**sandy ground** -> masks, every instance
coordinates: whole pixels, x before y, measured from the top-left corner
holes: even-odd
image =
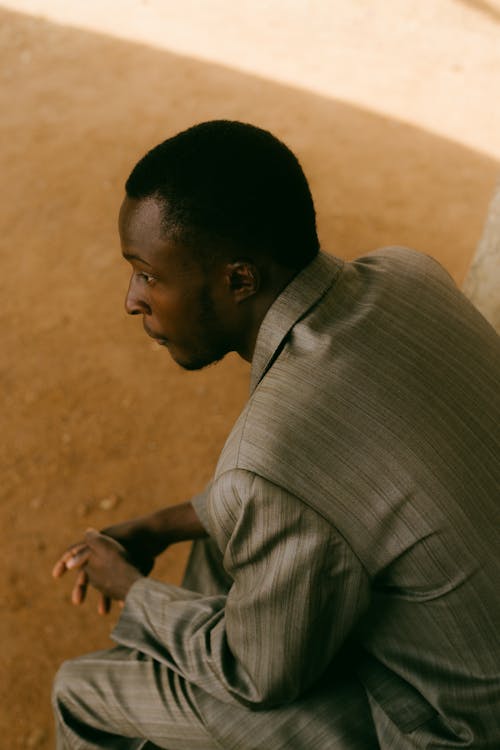
[[[457,138],[445,137],[412,123],[327,95],[218,64],[0,9],[1,91],[1,247],[2,413],[0,519],[2,531],[0,710],[1,748],[48,748],[53,746],[49,694],[54,672],[64,658],[106,646],[112,618],[98,618],[92,605],[78,610],[68,604],[70,581],[52,582],[49,571],[57,554],[87,526],[99,527],[184,498],[200,489],[209,477],[225,437],[246,398],[249,367],[234,356],[200,373],[184,373],[146,339],[137,320],[125,317],[123,303],[128,271],[120,258],[115,225],[124,181],[133,163],[147,148],[193,122],[216,117],[243,119],[267,127],[286,140],[300,156],[316,197],[323,248],[348,259],[384,244],[407,244],[437,257],[461,284],[475,248],[498,173],[498,123],[481,113]],[[168,551],[155,575],[178,582],[187,550],[185,546]],[[430,62],[425,55],[406,71],[409,101]],[[498,25],[494,3],[468,3],[491,11],[483,19],[486,40]],[[475,31],[468,44],[480,55],[481,34]],[[465,145],[479,141],[489,146],[478,150]]]

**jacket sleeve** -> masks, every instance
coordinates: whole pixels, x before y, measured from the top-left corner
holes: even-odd
[[[209,482],[201,492],[191,498],[190,501],[200,522],[210,534],[209,527],[210,525],[207,510],[207,502],[212,486],[212,482]]]
[[[209,505],[211,530],[224,554],[224,567],[234,582],[226,596],[208,596],[144,578],[133,584],[112,637],[118,642],[148,654],[223,702],[236,701],[255,708],[275,706],[294,700],[320,677],[368,604],[369,598],[368,576],[350,548],[330,524],[299,500],[282,489],[249,472],[238,470],[223,475],[212,488]]]

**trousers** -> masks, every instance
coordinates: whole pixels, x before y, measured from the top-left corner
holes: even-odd
[[[379,746],[373,734],[359,725],[360,736],[353,732],[353,714],[361,719],[366,708],[366,697],[358,684],[342,684],[342,696],[334,711],[331,704],[323,709],[313,698],[296,709],[294,704],[273,710],[252,711],[243,706],[225,705],[205,694],[169,668],[137,650],[122,645],[67,661],[60,668],[54,681],[53,696],[57,750],[92,750],[103,749],[124,750],[218,750],[236,747],[230,739],[221,739],[205,721],[206,707],[222,726],[248,727],[244,744],[238,739],[237,750],[322,750],[338,748],[342,750],[373,750]],[[219,550],[211,540],[198,540],[193,545],[182,586],[192,591],[213,595],[227,592],[232,583],[223,569]],[[311,727],[318,741],[311,740]]]
[[[171,670],[138,651],[121,646],[67,660],[60,668],[54,681],[52,701],[56,726],[56,750],[89,750],[109,748],[116,750],[154,750],[159,747],[169,750],[214,750],[220,746],[214,742],[203,724],[189,683]],[[189,590],[211,594],[226,593],[231,582],[224,572],[219,551],[211,540],[200,540],[193,543],[182,585]]]

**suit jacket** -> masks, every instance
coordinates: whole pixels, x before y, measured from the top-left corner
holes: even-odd
[[[401,248],[387,248],[348,264],[322,253],[297,276],[272,305],[260,329],[252,365],[250,399],[227,440],[209,489],[194,501],[197,512],[221,550],[225,570],[234,582],[226,595],[209,596],[149,580],[139,581],[132,589],[113,637],[120,642],[143,650],[184,676],[194,690],[207,723],[223,747],[273,747],[270,725],[290,734],[290,713],[311,728],[308,748],[394,748],[461,747],[496,750],[500,747],[500,553],[498,535],[500,479],[500,344],[495,332],[465,298],[439,264],[424,255]],[[343,731],[329,737],[328,717],[338,711],[346,716]],[[366,723],[366,734],[359,734],[359,723]]]

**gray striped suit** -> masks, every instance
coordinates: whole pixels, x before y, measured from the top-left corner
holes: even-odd
[[[193,503],[211,538],[195,545],[183,589],[143,578],[133,586],[113,636],[119,648],[64,664],[54,689],[61,748],[142,747],[141,740],[118,740],[117,736],[145,738],[164,748],[313,749],[353,750],[468,747],[478,750],[500,749],[500,548],[498,536],[500,481],[500,348],[497,336],[435,261],[413,251],[389,247],[348,264],[321,253],[279,296],[261,325],[252,366],[250,399],[227,440],[211,484]]]

